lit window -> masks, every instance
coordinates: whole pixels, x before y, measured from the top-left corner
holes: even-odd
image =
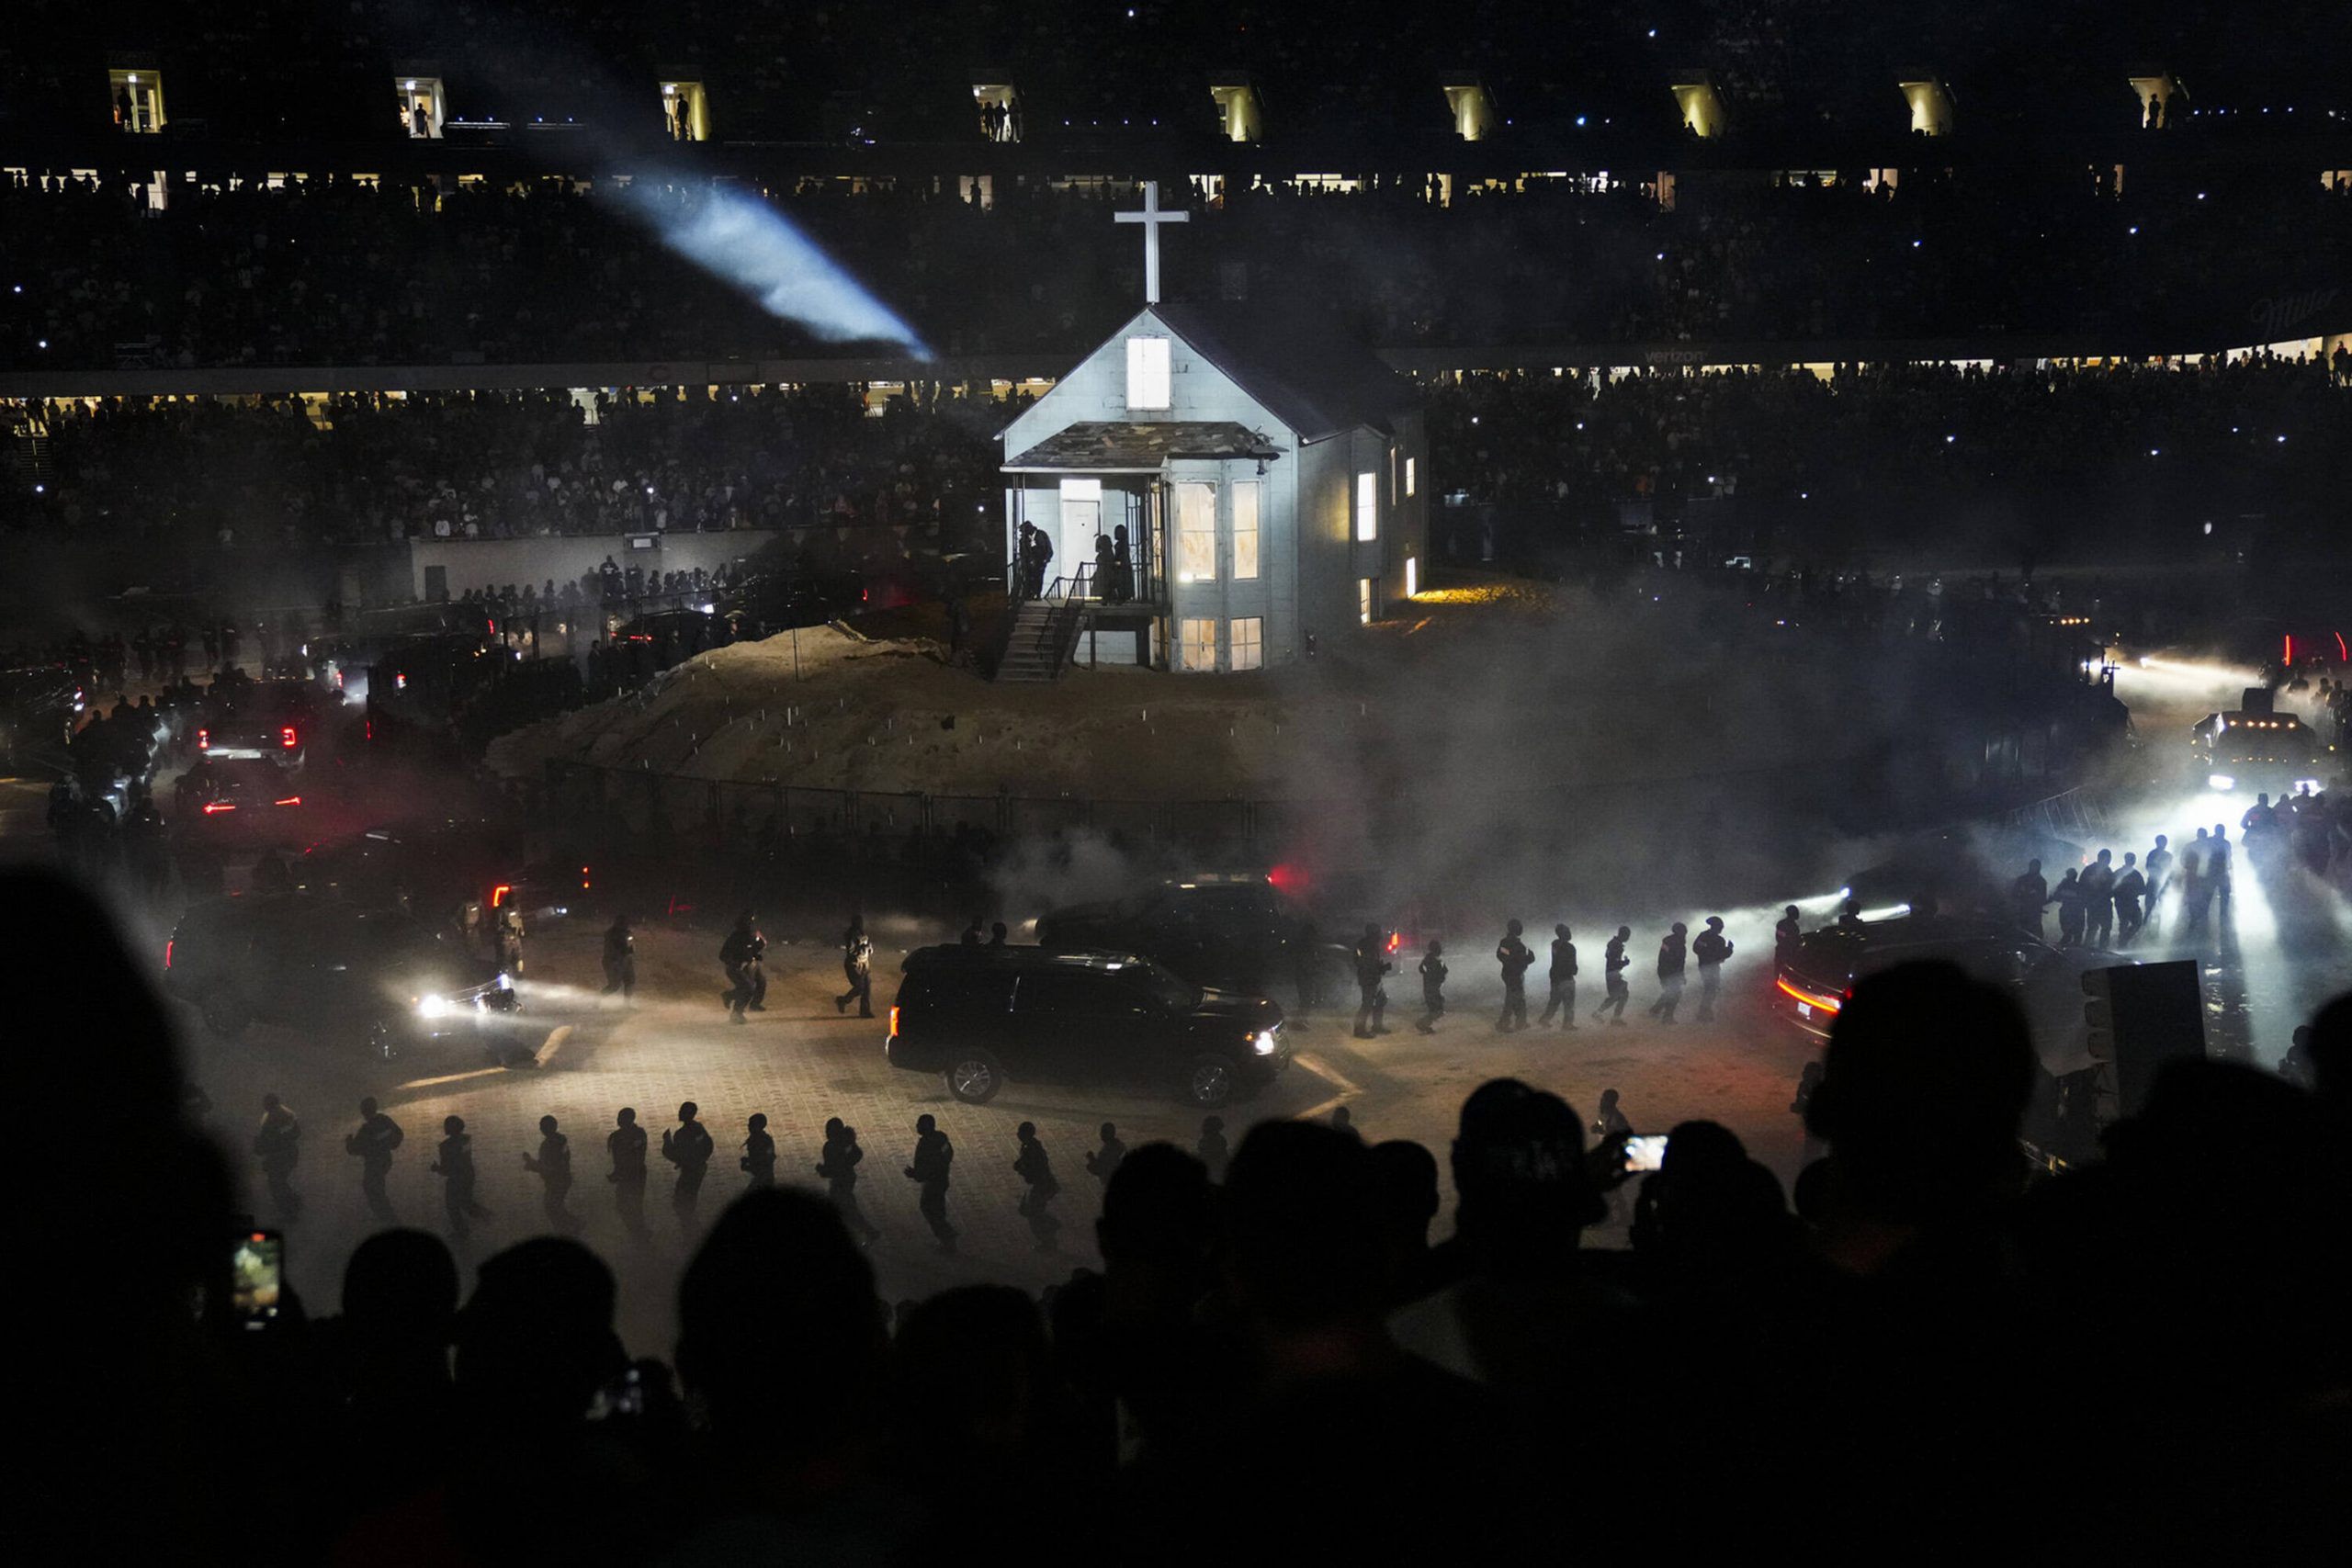
[[[402,131],[412,140],[431,140],[442,137],[445,114],[442,81],[437,77],[403,74],[395,78],[397,107]]]
[[[1126,407],[1131,411],[1168,410],[1170,406],[1170,341],[1164,337],[1140,336],[1126,340]]]
[[[127,133],[149,134],[161,132],[165,123],[162,76],[154,69],[113,69],[109,71],[110,105],[116,130]]]
[[[1262,619],[1259,617],[1236,617],[1229,623],[1230,669],[1235,671],[1257,670],[1262,668]]]
[[[1214,671],[1216,664],[1216,622],[1211,618],[1182,618],[1180,622],[1179,668],[1185,671]]]
[[[1378,538],[1377,498],[1377,474],[1365,471],[1356,476],[1356,508],[1355,538],[1361,542],[1370,542]]]
[[[701,82],[672,80],[660,83],[665,132],[674,141],[700,141],[707,140],[709,128],[707,94]]]
[[[1262,484],[1256,481],[1241,481],[1233,486],[1233,578],[1238,581],[1252,581],[1260,576],[1260,537]]]
[[[1408,499],[1417,493],[1417,459],[1411,457],[1407,457],[1404,461],[1404,493]]]
[[[1359,623],[1367,626],[1374,620],[1375,610],[1376,581],[1368,577],[1359,581]]]
[[[1216,486],[1202,482],[1183,482],[1177,484],[1178,515],[1178,582],[1214,582],[1216,578]]]

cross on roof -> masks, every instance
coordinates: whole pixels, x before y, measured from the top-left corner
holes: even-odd
[[[1145,249],[1145,288],[1147,304],[1158,304],[1160,295],[1159,226],[1164,223],[1179,223],[1189,221],[1189,213],[1182,211],[1163,211],[1159,205],[1157,182],[1146,180],[1143,184],[1144,208],[1139,211],[1122,211],[1114,213],[1114,221],[1121,223],[1138,223],[1144,225]]]

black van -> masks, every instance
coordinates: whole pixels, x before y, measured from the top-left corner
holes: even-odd
[[[910,953],[891,1015],[888,1058],[898,1068],[943,1074],[950,1094],[969,1104],[986,1103],[1008,1081],[1165,1090],[1197,1107],[1215,1108],[1278,1077],[1290,1061],[1279,1006],[1265,998],[1204,989],[1146,959],[1117,953],[1050,951],[1035,946],[934,946]]]

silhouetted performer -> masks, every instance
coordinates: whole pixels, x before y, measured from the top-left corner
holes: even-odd
[[[362,1190],[373,1217],[389,1224],[397,1223],[397,1217],[384,1186],[392,1164],[393,1153],[404,1140],[404,1131],[388,1115],[381,1112],[377,1100],[369,1096],[359,1102],[360,1124],[345,1140],[345,1152],[362,1161]]]
[[[843,971],[849,988],[836,998],[837,1012],[845,1012],[850,1001],[855,1000],[859,1007],[859,1018],[869,1019],[873,1017],[871,1006],[871,967],[873,945],[863,926],[862,916],[853,916],[842,941]]]
[[[1549,989],[1546,1007],[1537,1021],[1548,1026],[1558,1014],[1563,1029],[1573,1030],[1577,1028],[1575,1016],[1577,960],[1570,929],[1566,923],[1555,925],[1555,935],[1550,946]]]
[[[2043,911],[2050,898],[2048,883],[2041,874],[2041,861],[2032,858],[2024,873],[2015,879],[2011,887],[2012,918],[2016,924],[2040,938],[2044,934]]]
[[[283,1218],[289,1223],[300,1217],[301,1200],[291,1185],[291,1178],[299,1159],[300,1126],[298,1119],[275,1093],[266,1093],[262,1100],[263,1117],[251,1146],[257,1156],[272,1201]]]
[[[2083,940],[2086,945],[2102,949],[2109,945],[2114,919],[2112,891],[2114,878],[2109,850],[2101,848],[2092,864],[2083,870],[2078,881],[2078,889],[2084,910]]]
[[[568,1208],[567,1198],[572,1183],[571,1157],[567,1135],[560,1132],[558,1119],[551,1114],[542,1116],[537,1124],[542,1137],[537,1156],[526,1152],[522,1158],[526,1168],[541,1179],[543,1191],[543,1211],[550,1225],[562,1233],[577,1228],[578,1217]]]
[[[2208,859],[2211,842],[2208,829],[2199,828],[2194,840],[2184,847],[2178,868],[2184,921],[2183,935],[2201,933],[2204,930],[2213,889],[2208,872]]]
[[[1089,1153],[1085,1158],[1086,1168],[1106,1188],[1126,1154],[1126,1145],[1119,1139],[1114,1123],[1105,1121],[1100,1127],[1101,1145],[1098,1150]]]
[[[1651,1016],[1669,1024],[1673,1023],[1684,990],[1687,951],[1685,923],[1673,922],[1668,934],[1661,942],[1657,963],[1657,972],[1660,989],[1659,996],[1648,1010]]]
[[[2155,835],[2154,846],[2143,861],[2145,886],[2143,899],[2144,926],[2152,931],[2161,929],[2160,900],[2170,885],[2175,857],[2169,849],[2167,835]]]
[[[1448,970],[1442,957],[1442,945],[1438,940],[1431,939],[1417,967],[1421,978],[1424,1015],[1415,1025],[1418,1032],[1427,1034],[1433,1033],[1436,1021],[1444,1013],[1445,1006],[1442,991]]]
[[[1509,920],[1505,936],[1497,947],[1495,956],[1500,968],[1503,989],[1502,1010],[1496,1025],[1497,1031],[1505,1032],[1525,1028],[1528,1022],[1523,977],[1534,961],[1533,953],[1521,940],[1522,923],[1515,919]]]
[[[1859,930],[1865,924],[1861,918],[1861,905],[1858,898],[1849,897],[1839,907],[1836,926],[1838,930]]]
[[[857,1168],[865,1154],[856,1140],[855,1132],[837,1117],[829,1119],[825,1126],[825,1143],[814,1171],[826,1184],[829,1198],[849,1229],[867,1244],[878,1238],[880,1232],[863,1213],[856,1193],[858,1179]]]
[[[982,944],[985,933],[982,919],[976,915],[961,933],[959,940],[961,946],[977,946]]]
[[[1702,995],[1698,1016],[1699,1021],[1711,1021],[1714,1016],[1714,1005],[1719,991],[1721,967],[1733,953],[1734,944],[1723,935],[1724,922],[1721,917],[1708,917],[1704,929],[1691,943],[1690,953],[1699,968]]]
[[[739,1167],[747,1173],[746,1190],[774,1187],[776,1153],[775,1139],[767,1131],[768,1118],[763,1113],[753,1113],[747,1122],[747,1136],[742,1145],[743,1153],[739,1161]]]
[[[989,938],[985,945],[991,948],[1002,948],[1008,944],[1009,935],[1009,929],[1005,921],[999,920],[991,922]]]
[[[2063,949],[2080,945],[2083,936],[2085,914],[2085,906],[2077,870],[2068,868],[2050,895],[2050,901],[2059,909],[2060,930],[2058,947]]]
[[[1353,1029],[1354,1038],[1366,1039],[1386,1032],[1383,1023],[1386,999],[1382,981],[1392,966],[1386,962],[1383,940],[1376,925],[1368,922],[1353,950],[1352,961],[1361,999]]]
[[[1027,1220],[1039,1252],[1057,1250],[1056,1237],[1061,1223],[1048,1212],[1051,1201],[1060,1190],[1048,1156],[1033,1122],[1023,1121],[1016,1130],[1019,1150],[1012,1168],[1026,1187],[1017,1211]]]
[[[673,1196],[673,1208],[682,1224],[690,1224],[695,1214],[699,1193],[715,1146],[708,1132],[698,1121],[698,1106],[690,1100],[679,1107],[677,1127],[663,1131],[661,1148],[663,1157],[677,1167],[677,1179]]]
[[[919,1185],[919,1210],[944,1252],[954,1254],[958,1233],[947,1219],[947,1199],[954,1150],[949,1138],[937,1128],[935,1118],[927,1113],[919,1117],[916,1125],[918,1138],[911,1163],[905,1170],[906,1177]]]
[[[1230,1149],[1225,1132],[1225,1125],[1221,1117],[1213,1114],[1204,1117],[1200,1136],[1196,1145],[1196,1155],[1207,1170],[1211,1182],[1222,1182],[1230,1156]]]
[[[1776,966],[1786,966],[1794,961],[1802,935],[1799,907],[1792,904],[1785,907],[1783,917],[1774,926]]]
[[[2226,923],[2231,917],[2232,867],[2233,852],[2224,825],[2216,823],[2206,853],[2205,879],[2216,902],[2220,918]]]
[[[604,995],[621,994],[626,1001],[632,998],[637,983],[633,933],[628,917],[625,914],[616,917],[604,935],[602,963],[605,978]]]
[[[2145,878],[2135,863],[2136,854],[2126,851],[2120,871],[2116,875],[2112,889],[2112,897],[2118,929],[2117,946],[2127,946],[2137,937],[2144,922],[2143,897],[2146,886]]]
[[[626,1229],[634,1237],[645,1236],[644,1200],[648,1179],[648,1136],[637,1122],[637,1114],[631,1107],[617,1111],[616,1130],[608,1135],[607,1145],[612,1168],[607,1179],[615,1186],[616,1206]]]
[[[719,958],[731,987],[724,996],[734,1024],[746,1024],[746,1010],[763,1010],[765,983],[762,964],[765,940],[754,927],[755,915],[747,909],[740,917],[722,944]]]
[[[443,1122],[444,1134],[433,1169],[444,1178],[445,1210],[453,1237],[462,1242],[469,1236],[471,1219],[490,1217],[492,1212],[480,1202],[475,1195],[476,1169],[471,1148],[471,1135],[466,1132],[464,1119],[451,1114]]]
[[[1604,953],[1605,998],[1594,1014],[1596,1021],[1604,1014],[1611,1015],[1612,1025],[1624,1025],[1623,1012],[1630,999],[1630,986],[1624,976],[1632,962],[1625,949],[1631,936],[1630,928],[1621,925],[1606,946]]]

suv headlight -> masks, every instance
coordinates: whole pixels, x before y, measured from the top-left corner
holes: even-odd
[[[417,1005],[419,1015],[424,1018],[432,1019],[447,1016],[452,1010],[451,1004],[447,998],[438,994],[428,994],[419,998]]]
[[[1277,1047],[1276,1036],[1272,1030],[1258,1032],[1251,1040],[1251,1046],[1254,1054],[1263,1056],[1273,1055]]]
[[[2231,775],[2217,773],[2209,774],[2208,784],[2211,788],[2217,791],[2227,792],[2234,787],[2234,778]]]

